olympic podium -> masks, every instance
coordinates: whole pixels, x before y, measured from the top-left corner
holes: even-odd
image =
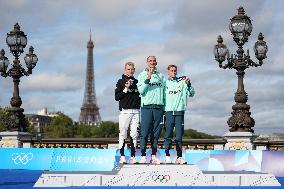
[[[121,170],[109,172],[73,172],[47,172],[43,173],[33,187],[59,187],[82,186],[280,186],[280,184],[272,174],[268,174],[251,172],[203,172],[195,165],[159,164],[161,165],[143,164],[135,165],[122,165],[120,169]]]
[[[241,150],[184,150],[183,155],[189,165],[167,164],[154,165],[152,164],[133,164],[119,165],[119,150],[114,149],[68,148],[0,148],[0,169],[44,170],[42,175],[38,179],[34,186],[37,187],[59,187],[82,186],[281,186],[275,176],[280,177],[284,177],[284,166],[283,162],[284,156],[284,151]],[[158,149],[157,155],[162,161],[166,158],[162,149]],[[140,150],[137,150],[136,155],[138,162],[141,157]],[[172,160],[176,159],[175,151],[170,151]],[[130,152],[126,149],[126,159],[129,160],[130,156]],[[151,156],[151,151],[147,151],[147,159],[149,160]]]

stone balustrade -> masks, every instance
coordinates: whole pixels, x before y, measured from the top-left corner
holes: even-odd
[[[35,139],[21,141],[25,144],[31,143],[25,146],[29,147],[28,146],[36,148],[95,148],[104,149],[114,147],[115,149],[118,145],[118,138],[55,138],[51,139],[43,139],[39,140]],[[223,150],[226,143],[226,140],[223,138],[219,138],[215,139],[183,139],[183,149],[208,150]],[[284,150],[284,142],[283,138],[266,137],[258,136],[253,142],[255,150]],[[158,143],[158,148],[163,148],[163,139],[160,139]],[[129,145],[130,141],[127,139],[125,144]],[[150,148],[150,143],[148,143],[148,148]],[[138,149],[139,147],[139,140],[138,142]],[[174,145],[174,140],[173,143]]]

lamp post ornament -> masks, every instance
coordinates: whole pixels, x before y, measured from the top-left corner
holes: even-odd
[[[12,107],[8,108],[9,120],[5,128],[9,131],[18,131],[25,132],[27,124],[23,113],[24,109],[20,107],[22,105],[22,101],[19,92],[19,84],[21,76],[28,76],[32,73],[32,69],[35,67],[38,60],[37,56],[33,53],[34,49],[32,46],[29,48],[29,52],[24,58],[26,64],[27,70],[24,69],[20,63],[19,56],[23,53],[25,48],[27,44],[27,38],[23,31],[21,31],[18,23],[16,23],[13,30],[8,33],[7,34],[6,42],[9,47],[11,52],[15,58],[12,65],[10,69],[8,69],[9,64],[9,60],[5,55],[5,51],[1,48],[0,55],[0,70],[1,76],[5,77],[9,76],[9,77],[13,78],[14,88],[13,95],[10,102],[11,106]]]
[[[250,57],[248,49],[246,54],[244,53],[243,46],[247,41],[252,31],[252,26],[250,18],[246,15],[243,7],[239,7],[238,14],[231,18],[230,21],[229,28],[234,40],[238,46],[236,53],[238,54],[230,54],[228,48],[223,44],[223,40],[220,34],[218,37],[217,43],[214,47],[215,60],[219,62],[219,67],[224,69],[228,68],[230,69],[234,68],[238,77],[238,87],[234,97],[236,104],[232,106],[233,112],[231,113],[232,115],[227,122],[230,128],[229,131],[232,132],[249,132],[254,133],[253,127],[255,123],[254,119],[250,117],[251,113],[249,112],[250,106],[246,104],[248,98],[247,94],[244,89],[244,85],[243,80],[245,74],[244,70],[250,67],[257,67],[263,65],[263,59],[265,59],[268,48],[265,41],[263,41],[264,37],[263,37],[262,33],[259,33],[258,40],[254,46],[255,57],[258,59],[258,63],[254,62]],[[227,60],[226,64],[222,63]]]

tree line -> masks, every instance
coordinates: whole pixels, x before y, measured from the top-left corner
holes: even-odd
[[[80,124],[75,122],[69,117],[63,113],[59,113],[58,116],[52,117],[51,124],[41,129],[43,133],[44,138],[118,138],[119,131],[119,127],[118,123],[110,121],[104,121],[100,123],[100,124],[96,126],[92,126],[84,124]],[[191,129],[186,129],[184,133],[184,139],[210,139],[218,137],[214,136]],[[7,114],[4,109],[0,108],[0,131],[5,131],[5,121]],[[33,125],[29,125],[27,129],[34,137],[37,134]],[[164,129],[161,134],[162,138],[164,135]]]

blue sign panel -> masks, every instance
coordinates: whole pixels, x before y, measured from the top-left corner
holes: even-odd
[[[0,155],[1,153],[0,160],[0,169],[19,169],[40,170],[47,170],[50,168],[50,164],[53,152],[53,149],[46,149],[26,148],[0,148]]]
[[[261,172],[262,156],[262,151],[260,150],[205,150],[185,150],[185,158],[188,162],[188,163],[197,165],[201,170],[212,171],[244,171],[242,170],[250,171]]]
[[[54,152],[51,163],[50,171],[111,171],[114,167],[115,159],[115,155],[116,149],[98,149],[68,148],[54,148]]]
[[[0,169],[17,169],[38,170],[61,171],[111,171],[115,169],[120,157],[119,150],[113,148],[109,149],[74,148],[0,148]],[[188,163],[197,165],[201,170],[208,171],[250,171],[271,173],[277,176],[284,176],[284,151],[270,151],[248,150],[184,150],[183,153],[184,157]],[[165,153],[163,149],[158,149],[157,155],[163,162],[165,158]],[[176,157],[176,150],[170,150],[172,161],[175,161]],[[127,160],[130,158],[130,149],[125,149],[125,153]],[[142,153],[137,148],[136,155],[138,161],[139,161]],[[150,161],[151,155],[151,150],[147,148],[147,156]]]

